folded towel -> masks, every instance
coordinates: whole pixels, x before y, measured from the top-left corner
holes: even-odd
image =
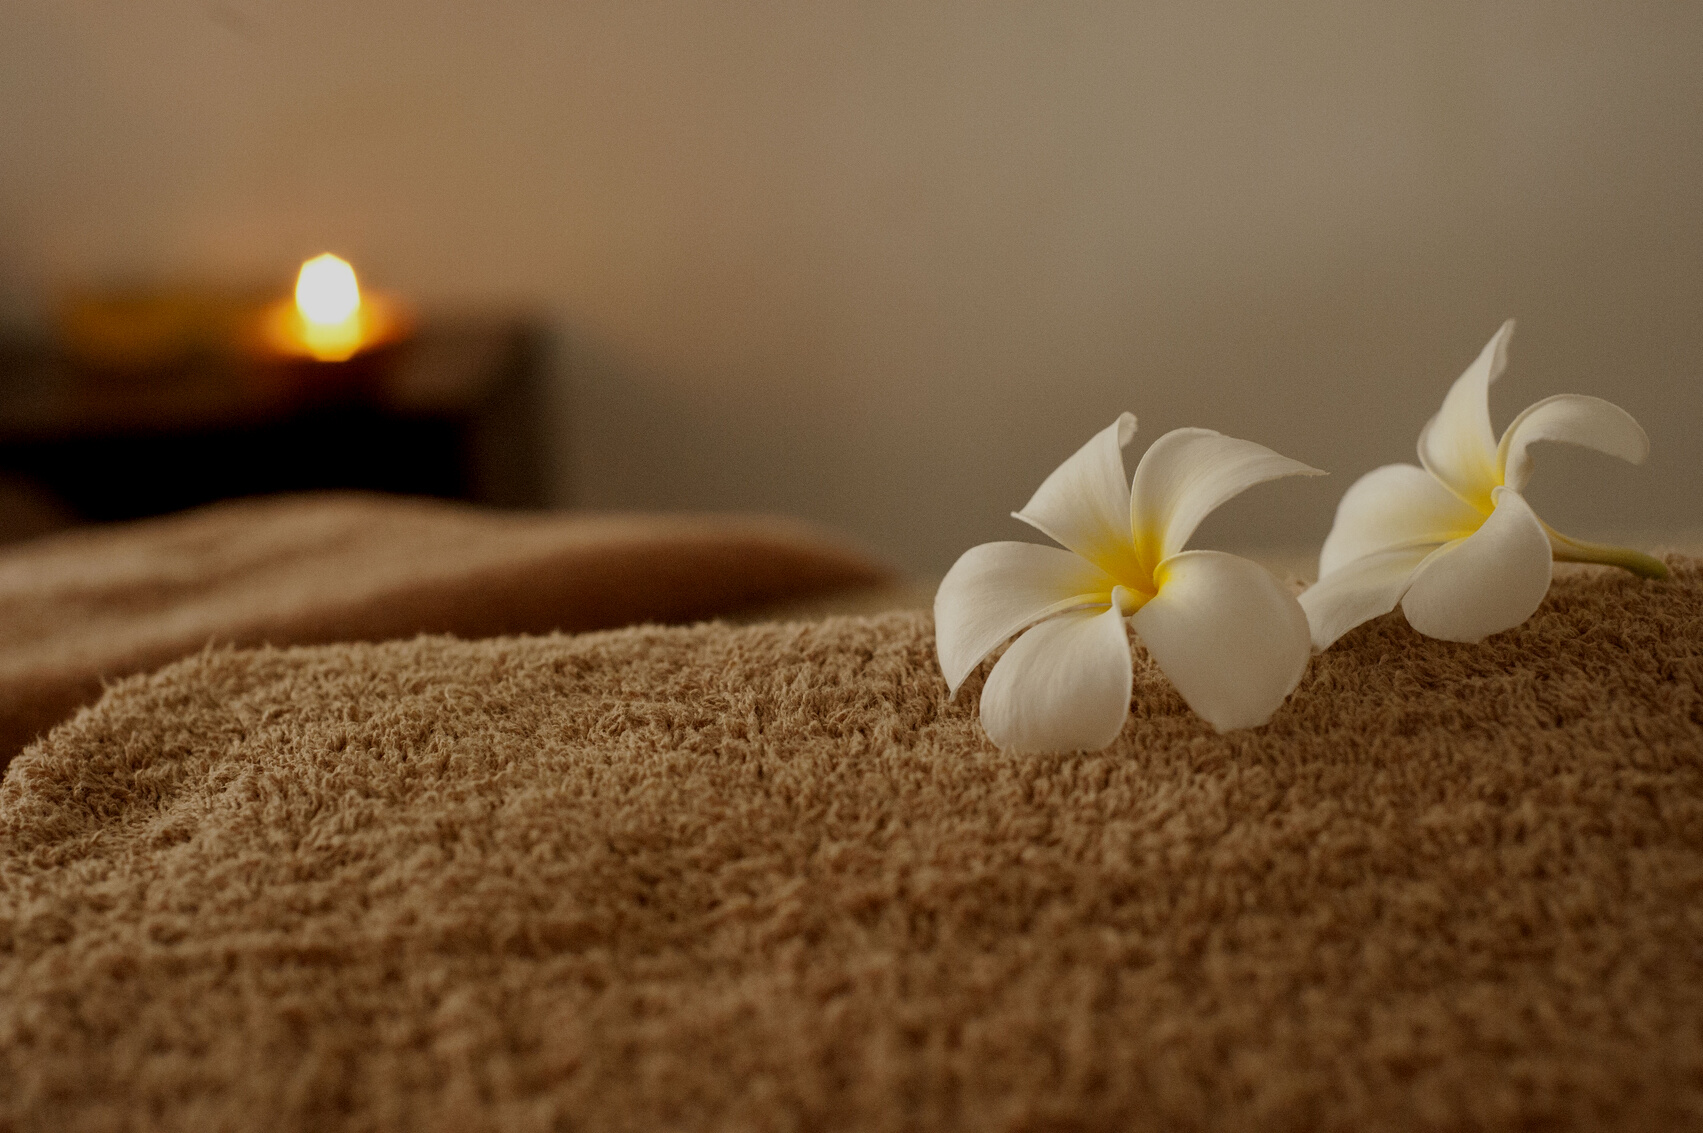
[[[0,550],[0,766],[39,732],[97,697],[104,681],[149,669],[215,643],[278,644],[405,638],[421,633],[451,633],[466,637],[586,630],[644,622],[686,622],[772,603],[880,583],[891,576],[871,559],[809,525],[776,517],[504,512],[436,501],[356,493],[243,499],[166,518],[77,530]]]
[[[1218,736],[1194,716],[1137,647],[1134,716],[1106,752],[1016,757],[993,750],[975,723],[980,676],[948,701],[925,612],[788,624],[631,629],[586,635],[205,652],[117,686],[17,758],[0,789],[0,1128],[368,1130],[1350,1130],[1696,1128],[1703,1090],[1703,568],[1677,557],[1665,583],[1592,569],[1567,570],[1531,621],[1476,648],[1418,637],[1396,613],[1358,629],[1321,657],[1268,727]]]

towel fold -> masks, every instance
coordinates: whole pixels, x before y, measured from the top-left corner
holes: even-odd
[[[103,682],[155,667],[215,643],[274,644],[384,640],[438,632],[467,637],[596,629],[644,622],[677,623],[887,581],[891,575],[872,559],[809,524],[763,516],[503,512],[431,500],[341,493],[261,498],[216,505],[175,516],[71,531],[0,550],[0,766],[35,735],[98,696]]]

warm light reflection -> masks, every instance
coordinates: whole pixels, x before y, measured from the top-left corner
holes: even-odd
[[[321,361],[339,361],[351,357],[362,345],[361,297],[353,268],[349,263],[329,252],[305,261],[300,270],[295,291],[295,303],[301,317],[302,342],[312,356]]]

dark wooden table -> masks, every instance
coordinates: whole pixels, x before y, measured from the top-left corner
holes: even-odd
[[[322,489],[359,489],[448,497],[519,508],[547,503],[543,387],[547,343],[539,327],[517,319],[429,320],[409,342],[338,364],[205,357],[146,374],[87,373],[40,345],[0,344],[0,474],[46,489],[85,520],[120,520],[155,515],[231,497]]]

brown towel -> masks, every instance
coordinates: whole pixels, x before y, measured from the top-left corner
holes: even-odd
[[[328,494],[237,501],[161,519],[75,531],[0,550],[0,767],[29,740],[99,694],[102,682],[155,667],[215,643],[286,644],[406,638],[421,633],[450,633],[465,637],[586,630],[646,622],[686,622],[773,602],[886,581],[889,573],[865,556],[803,523],[773,517],[507,513],[436,501],[354,494]]]
[[[1572,569],[1529,623],[1475,648],[1416,637],[1397,613],[1356,630],[1320,659],[1267,728],[1216,736],[1137,652],[1134,718],[1104,753],[1011,758],[990,748],[974,721],[980,677],[948,703],[924,612],[803,624],[632,629],[582,636],[207,652],[122,684],[18,758],[0,789],[0,1128],[24,1130],[1375,1130],[1695,1129],[1703,1109],[1703,570],[1676,557],[1670,582]]]

